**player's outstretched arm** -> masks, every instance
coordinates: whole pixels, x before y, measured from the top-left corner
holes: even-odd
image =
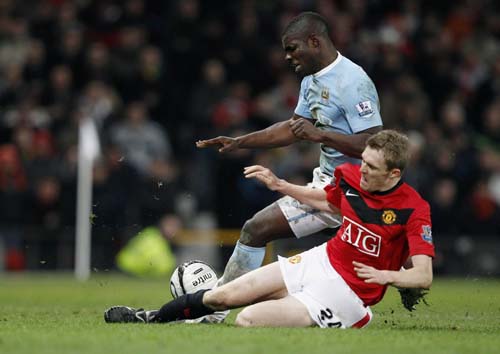
[[[254,166],[245,167],[244,174],[246,178],[255,178],[266,185],[271,190],[277,191],[283,194],[288,195],[316,209],[324,211],[334,212],[338,213],[338,210],[330,206],[326,199],[326,193],[323,189],[313,188],[293,184],[283,179],[279,178],[269,169],[259,165],[252,165]]]
[[[382,126],[373,127],[355,134],[348,135],[319,129],[314,126],[306,119],[296,119],[294,120],[290,120],[290,128],[296,137],[300,139],[321,143],[327,146],[331,147],[344,154],[351,157],[360,158],[361,154],[365,147],[366,140],[372,135],[383,129]]]
[[[215,147],[217,148],[219,152],[229,152],[235,150],[239,148],[237,138],[228,137],[224,136],[220,136],[215,138],[204,140],[200,140],[195,143],[198,148]]]
[[[197,141],[196,145],[198,148],[217,147],[220,152],[229,152],[237,149],[248,148],[270,148],[287,146],[298,140],[292,132],[289,127],[288,121],[276,123],[265,129],[253,132],[248,134],[233,138],[231,137],[221,136],[211,139]]]
[[[354,269],[358,277],[365,279],[365,283],[374,283],[382,285],[391,285],[402,288],[422,288],[427,289],[431,287],[433,277],[432,264],[432,257],[425,255],[416,255],[411,257],[413,268],[403,271],[379,270],[359,262],[353,261]]]

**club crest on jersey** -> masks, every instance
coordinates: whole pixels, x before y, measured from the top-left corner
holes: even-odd
[[[366,116],[372,114],[373,112],[372,106],[370,101],[365,101],[358,103],[356,106],[356,108],[360,117]]]
[[[292,264],[297,264],[301,262],[301,257],[300,255],[297,255],[293,256],[289,258],[288,257],[288,261]]]
[[[392,210],[384,210],[383,214],[382,215],[382,220],[385,224],[389,225],[393,224],[396,220],[396,215],[394,211]]]
[[[322,87],[321,96],[322,100],[328,101],[329,99],[329,92],[328,88],[324,87],[323,89]]]
[[[343,221],[344,228],[343,232],[341,236],[341,240],[345,242],[350,244],[355,247],[361,252],[375,257],[378,257],[380,253],[382,237],[374,233],[373,232],[347,217],[344,216]]]
[[[432,230],[430,225],[423,225],[422,228],[422,232],[421,236],[423,240],[429,243],[433,243],[432,234]]]

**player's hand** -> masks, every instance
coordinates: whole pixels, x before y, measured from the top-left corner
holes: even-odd
[[[379,270],[372,267],[359,262],[353,261],[354,269],[358,277],[365,280],[366,283],[373,283],[383,285],[390,284],[390,279],[387,271]]]
[[[319,133],[318,135],[319,130],[307,119],[303,118],[296,119],[292,119],[289,121],[289,125],[292,132],[296,137],[303,140],[307,140],[315,142],[319,142],[320,138]]]
[[[225,152],[229,152],[238,149],[238,143],[237,139],[229,137],[223,136],[218,137],[206,140],[200,140],[195,143],[198,148],[204,148],[214,146],[219,149],[217,150],[222,153]]]
[[[266,185],[270,190],[277,190],[282,180],[275,176],[273,172],[269,169],[259,165],[252,165],[254,166],[245,167],[244,172],[245,178],[255,178]]]

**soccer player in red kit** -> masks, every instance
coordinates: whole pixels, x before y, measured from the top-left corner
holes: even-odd
[[[352,327],[359,328],[366,326],[373,316],[369,306],[378,303],[383,297],[388,285],[407,288],[429,288],[432,282],[432,260],[434,256],[429,205],[415,190],[401,180],[408,158],[408,140],[406,136],[391,130],[384,130],[370,137],[363,152],[361,166],[346,164],[336,167],[333,182],[323,189],[295,185],[278,178],[268,169],[258,165],[247,167],[244,172],[247,178],[257,178],[269,188],[290,196],[319,210],[341,213],[342,224],[335,237],[319,246],[289,258],[279,257],[278,261],[248,273],[224,285],[211,290],[204,290],[182,296],[166,304],[158,310],[146,311],[123,306],[115,306],[105,311],[105,321],[110,322],[168,322],[200,317],[218,311],[250,305],[237,315],[236,324],[242,326],[274,326],[299,327],[312,326],[346,328]],[[409,259],[413,267],[403,271],[399,270]]]

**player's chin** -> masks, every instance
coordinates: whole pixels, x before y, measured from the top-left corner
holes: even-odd
[[[301,77],[308,76],[309,74],[305,68],[300,64],[299,64],[294,67],[294,69],[295,73]]]

